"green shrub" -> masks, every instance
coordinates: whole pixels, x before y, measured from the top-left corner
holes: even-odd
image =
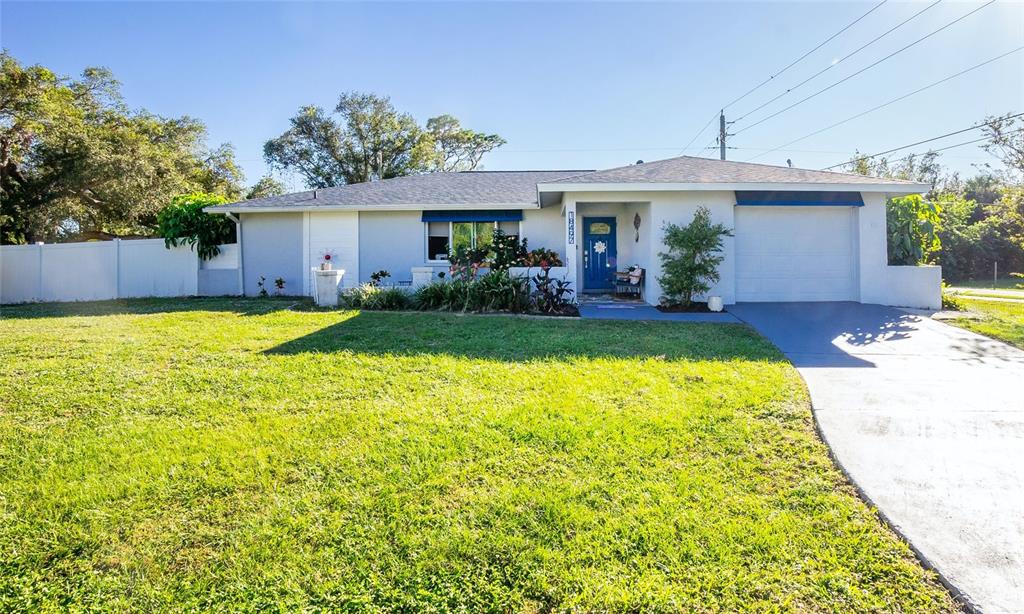
[[[517,236],[507,234],[499,229],[495,229],[491,243],[492,256],[491,265],[492,271],[506,271],[513,266],[519,266],[527,256],[527,239],[520,240]]]
[[[721,224],[712,224],[709,210],[703,206],[698,208],[691,223],[682,227],[675,224],[665,224],[664,229],[664,242],[667,252],[659,252],[663,273],[658,279],[667,303],[674,304],[690,305],[694,296],[708,292],[720,278],[718,267],[724,258],[722,254],[723,238],[732,235],[732,231]]]
[[[938,234],[940,219],[940,208],[936,203],[925,200],[920,195],[914,194],[903,197],[890,199],[887,204],[888,262],[892,265],[917,265],[927,261],[929,255],[939,249],[941,244]]]
[[[961,298],[955,293],[950,291],[950,287],[946,282],[942,282],[941,301],[943,310],[958,311],[966,311],[967,307]]]
[[[549,268],[547,267],[559,267],[564,266],[562,261],[559,255],[556,251],[544,248],[538,248],[528,252],[519,263],[520,266]]]
[[[411,308],[413,303],[412,298],[406,290],[397,287],[383,288],[367,283],[345,291],[340,296],[341,305],[349,309],[376,310],[402,310]]]
[[[422,286],[414,292],[413,298],[416,308],[424,310],[437,310],[442,308],[446,302],[450,283],[439,280]]]
[[[536,275],[533,279],[537,289],[533,294],[531,302],[534,309],[539,312],[551,315],[569,313],[573,308],[572,296],[575,292],[569,288],[570,282],[551,278],[549,268],[544,268],[540,274]]]
[[[455,278],[448,281],[436,281],[421,287],[415,292],[414,301],[417,307],[424,310],[440,310],[456,312],[477,312],[506,311],[516,313],[527,311],[530,306],[529,280],[510,277],[507,271],[494,271],[489,274],[474,278],[466,277]]]
[[[475,280],[470,293],[474,300],[475,310],[484,311],[506,311],[518,313],[528,310],[530,303],[530,285],[527,279],[511,277],[506,269],[492,272]]]
[[[165,239],[165,245],[169,248],[173,246],[186,245],[194,247],[199,257],[207,261],[220,253],[219,245],[235,241],[235,224],[223,215],[205,213],[203,208],[228,202],[225,198],[219,195],[202,193],[192,193],[174,197],[169,205],[163,208],[157,215],[158,234]]]
[[[412,300],[410,294],[405,289],[397,287],[379,289],[364,300],[362,309],[367,310],[386,310],[390,311],[411,309],[412,305]]]

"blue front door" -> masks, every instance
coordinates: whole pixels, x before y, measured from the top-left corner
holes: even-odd
[[[583,239],[584,279],[583,291],[602,290],[609,290],[613,288],[616,268],[616,219],[612,217],[585,217]]]

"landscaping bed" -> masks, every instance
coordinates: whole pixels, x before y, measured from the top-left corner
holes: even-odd
[[[844,481],[814,430],[807,396],[796,371],[773,347],[746,326],[457,316],[441,313],[295,312],[293,299],[124,300],[101,304],[4,307],[0,326],[0,610],[63,610],[650,611],[954,611],[950,597]]]
[[[709,308],[706,302],[693,301],[688,306],[681,303],[669,304],[661,304],[657,306],[658,310],[665,313],[713,313]]]

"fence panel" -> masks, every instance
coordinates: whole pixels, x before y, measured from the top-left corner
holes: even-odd
[[[199,294],[200,262],[193,251],[186,247],[166,249],[162,239],[135,240],[15,246],[0,246],[0,303],[5,304],[39,301],[80,301],[135,297],[159,297],[192,296]],[[223,253],[203,266],[205,273],[216,273],[215,291],[220,294],[237,293],[238,250],[236,245],[222,246]]]
[[[188,247],[165,248],[163,240],[136,240],[120,242],[120,297],[166,297],[195,295],[197,291],[197,275],[199,262],[194,252]]]
[[[16,303],[41,300],[39,270],[41,247],[36,245],[0,246],[0,294],[0,303]]]
[[[42,246],[43,255],[41,261],[42,296],[39,300],[46,301],[103,300],[117,298],[117,250],[114,242],[92,242],[90,243],[71,243],[47,245]]]

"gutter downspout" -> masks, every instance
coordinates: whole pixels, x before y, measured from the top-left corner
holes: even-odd
[[[238,274],[239,294],[244,297],[245,296],[244,283],[244,272],[243,265],[244,259],[243,257],[244,253],[242,241],[242,227],[240,218],[230,212],[225,212],[226,217],[234,222],[236,226],[236,242],[238,246]]]

